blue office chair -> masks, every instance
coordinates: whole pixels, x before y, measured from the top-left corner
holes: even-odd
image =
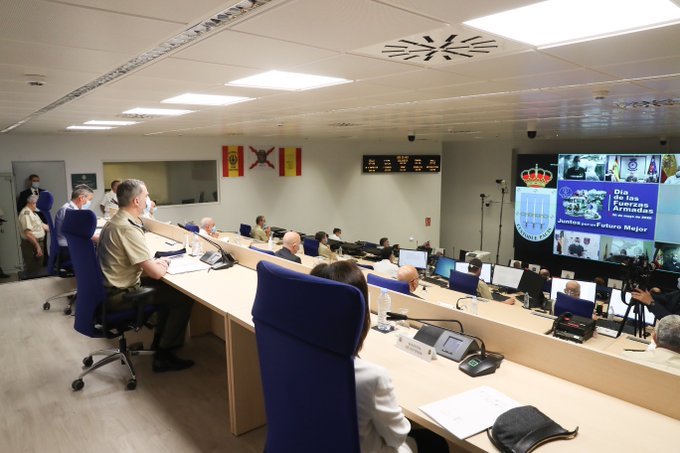
[[[449,283],[449,289],[470,295],[477,295],[477,289],[479,278],[476,276],[468,273],[457,271],[454,269],[452,269],[450,274]]]
[[[200,230],[200,228],[199,226],[192,223],[189,223],[184,225],[184,228],[188,231],[198,234]]]
[[[573,297],[558,291],[554,308],[554,315],[559,316],[566,312],[570,312],[575,315],[591,319],[592,317],[595,306],[594,302]]]
[[[267,426],[266,453],[313,452],[317,451],[347,453],[360,452],[357,416],[354,358],[366,315],[366,304],[360,291],[349,285],[299,273],[262,260],[257,266],[258,278],[257,291],[252,311],[255,329],[265,403]]]
[[[67,277],[72,277],[72,273],[67,271],[71,271],[72,267],[70,262],[60,262],[59,258],[62,247],[59,246],[57,239],[57,234],[53,218],[51,212],[54,202],[54,196],[48,191],[40,192],[37,205],[47,222],[49,228],[48,239],[48,248],[47,271],[49,275]],[[63,313],[70,316],[75,298],[75,291],[72,290],[49,297],[43,304],[43,310],[50,310],[52,301],[64,297],[68,298],[68,304]],[[59,272],[63,267],[66,272]]]
[[[367,283],[383,288],[385,288],[397,292],[405,294],[410,294],[409,287],[409,283],[387,278],[386,278],[373,274],[368,274],[367,279]]]
[[[153,351],[131,350],[127,347],[125,332],[131,330],[139,330],[155,310],[154,306],[150,305],[153,288],[142,288],[124,295],[123,300],[134,305],[132,309],[107,313],[105,302],[107,297],[102,273],[91,237],[96,227],[96,215],[90,210],[68,210],[62,226],[62,231],[67,240],[72,262],[77,276],[78,307],[76,311],[74,329],[87,337],[96,338],[120,339],[118,349],[99,350],[91,353],[83,359],[83,364],[86,368],[72,384],[72,389],[79,392],[84,386],[83,376],[106,364],[121,362],[126,365],[131,376],[127,383],[127,389],[132,390],[136,388],[136,375],[130,357],[139,354],[153,354]],[[97,362],[93,362],[93,355],[104,355],[105,357]]]
[[[270,250],[267,250],[255,247],[251,244],[249,248],[259,252],[274,256],[276,256],[274,251]]]
[[[313,238],[309,238],[305,237],[303,240],[303,244],[304,254],[308,256],[314,257],[319,256],[318,250],[319,248],[319,241]]]
[[[250,225],[241,223],[243,224],[240,224],[239,232],[241,236],[248,237],[250,237],[251,231],[252,229]]]

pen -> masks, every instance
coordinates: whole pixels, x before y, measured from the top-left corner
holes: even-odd
[[[643,349],[624,349],[624,351],[633,352],[645,352],[645,350]]]

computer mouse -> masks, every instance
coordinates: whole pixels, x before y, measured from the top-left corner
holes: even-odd
[[[459,369],[471,377],[476,377],[494,373],[496,369],[500,367],[500,361],[494,358],[488,357],[483,358],[479,355],[472,355],[463,360],[459,365]]]

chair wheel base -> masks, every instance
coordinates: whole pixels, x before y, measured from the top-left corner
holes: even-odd
[[[132,379],[128,380],[126,387],[127,390],[135,390],[137,386],[137,382],[136,379]]]
[[[84,358],[82,362],[84,366],[89,368],[90,367],[93,365],[93,357],[91,356],[87,356],[89,357]]]
[[[44,311],[50,310],[51,306],[49,302],[45,302],[42,307]]]
[[[81,379],[77,379],[73,381],[71,385],[73,390],[75,391],[79,391],[83,389],[84,387],[84,381]]]

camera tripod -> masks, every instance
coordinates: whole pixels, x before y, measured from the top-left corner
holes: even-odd
[[[627,305],[627,308],[620,326],[617,333],[617,339],[622,333],[626,324],[631,321],[634,329],[634,336],[645,338],[649,335],[645,329],[646,325],[645,320],[645,311],[642,303],[632,297],[629,302],[625,302],[625,294],[630,290],[632,285],[627,284],[621,292],[621,299],[623,303]],[[633,317],[629,318],[630,311],[633,310]]]

